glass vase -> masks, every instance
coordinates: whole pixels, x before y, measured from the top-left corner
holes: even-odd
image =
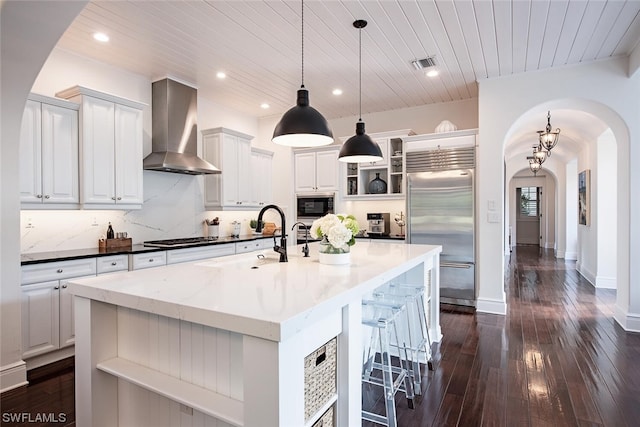
[[[371,194],[386,194],[387,192],[387,182],[380,178],[380,173],[376,173],[376,178],[375,178],[371,181],[370,182],[368,186],[369,192]]]
[[[319,262],[322,264],[333,265],[350,264],[350,246],[346,244],[341,247],[336,247],[332,246],[325,235],[320,242],[319,255]]]

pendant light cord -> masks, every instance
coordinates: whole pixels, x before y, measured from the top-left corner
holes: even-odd
[[[362,28],[359,28],[359,121],[362,121],[362,40],[361,42],[362,36]]]
[[[301,87],[304,88],[304,0],[301,0],[301,23],[302,27],[301,36],[301,58],[302,56],[301,83],[302,81]]]

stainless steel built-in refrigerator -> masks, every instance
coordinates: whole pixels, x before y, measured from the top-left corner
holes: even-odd
[[[460,161],[460,155],[454,157],[459,160],[453,162],[425,163],[423,153],[407,153],[407,234],[409,243],[443,245],[440,262],[440,301],[446,303],[469,306],[475,306],[476,295],[475,290],[474,212],[474,187],[473,148],[470,157],[465,163]],[[466,168],[446,169],[462,166],[471,166]],[[460,150],[449,150],[459,154]],[[442,157],[444,150],[439,150]]]

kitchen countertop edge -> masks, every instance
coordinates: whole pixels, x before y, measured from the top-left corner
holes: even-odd
[[[261,239],[273,238],[272,234],[268,236],[262,235],[243,235],[237,238],[229,237],[225,237],[212,241],[206,242],[199,244],[192,244],[188,246],[164,247],[153,247],[142,244],[137,244],[124,248],[118,248],[111,250],[105,251],[98,248],[92,248],[56,251],[38,252],[21,254],[21,266],[26,265],[79,259],[119,255],[124,255],[155,252],[203,246],[207,246],[250,241]]]

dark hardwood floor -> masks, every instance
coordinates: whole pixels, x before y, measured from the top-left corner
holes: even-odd
[[[507,316],[465,313],[443,306],[441,320],[444,338],[434,349],[435,370],[424,372],[423,395],[416,400],[415,410],[408,409],[404,396],[397,394],[398,422],[400,427],[455,426],[640,426],[640,334],[626,333],[612,319],[615,291],[597,290],[575,271],[575,264],[553,259],[551,251],[539,251],[537,247],[517,247],[509,258],[505,278],[508,307]],[[66,366],[59,373],[30,372],[31,386],[1,394],[2,425],[75,425],[73,371]],[[29,413],[34,418],[39,414],[64,414],[65,422],[21,423],[7,422],[7,414]],[[380,399],[372,392],[367,391],[365,405],[379,407]]]
[[[416,401],[415,410],[408,409],[406,400],[400,392],[396,396],[399,426],[506,426],[640,426],[640,334],[626,332],[612,319],[616,291],[596,289],[575,271],[575,263],[555,259],[550,251],[542,251],[535,247],[520,246],[514,249],[508,260],[505,283],[508,305],[507,315],[465,314],[442,308],[441,322],[444,338],[434,349],[435,371],[424,372],[423,395]],[[378,400],[377,409],[383,411]]]

